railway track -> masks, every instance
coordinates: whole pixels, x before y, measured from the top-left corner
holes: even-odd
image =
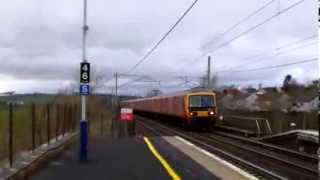
[[[222,132],[216,131],[215,133],[214,131],[214,136],[217,136],[223,138],[225,137],[234,139],[234,140],[238,141],[243,144],[247,144],[251,146],[255,146],[258,148],[262,148],[266,150],[270,150],[270,151],[284,154],[288,155],[299,160],[306,161],[310,162],[315,164],[318,163],[318,157],[315,155],[304,153],[289,149],[277,146],[259,141],[238,136]],[[208,134],[209,137],[212,137],[212,134]]]
[[[252,139],[247,141],[243,139],[226,135],[222,133],[213,133],[215,134],[203,133],[187,132],[172,126],[167,125],[144,118],[137,118],[139,119],[137,124],[151,135],[156,135],[179,136],[203,148],[212,153],[216,154],[247,171],[250,173],[255,175],[261,179],[318,179],[317,162],[314,157],[277,147],[270,146],[260,142],[254,142]]]

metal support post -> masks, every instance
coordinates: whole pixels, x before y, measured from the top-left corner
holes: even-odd
[[[211,89],[211,77],[210,79],[211,73],[211,58],[212,57],[208,56],[208,62],[207,77],[207,88],[210,89]]]
[[[11,101],[9,104],[9,160],[10,168],[14,167],[13,166],[13,104]]]
[[[117,111],[118,105],[118,73],[115,73],[115,108],[116,106],[115,110]]]
[[[80,161],[87,161],[87,154],[88,134],[88,122],[86,118],[86,99],[85,95],[81,95],[81,111],[80,130],[80,149],[79,156]],[[87,62],[86,53],[86,37],[88,29],[87,20],[87,0],[84,0],[83,13],[83,47],[83,62]]]
[[[35,122],[36,120],[35,104],[33,101],[31,108],[32,108],[32,112],[31,127],[32,143],[32,151],[35,151],[36,147],[36,133],[35,135],[36,131],[36,126],[35,128],[36,124]]]
[[[318,152],[317,150],[318,156],[318,166],[319,176],[320,174],[320,145],[319,141],[320,131],[320,88],[319,90],[320,86],[320,80],[319,78],[318,90],[319,88],[318,93]]]
[[[47,112],[46,110],[47,118],[47,123],[46,121],[47,129],[47,141],[48,145],[50,144],[51,136],[51,128],[50,113],[50,106],[48,103],[46,107],[47,109],[46,108]]]

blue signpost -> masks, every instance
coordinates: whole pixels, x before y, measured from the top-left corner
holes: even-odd
[[[90,63],[86,62],[82,62],[80,65],[80,87],[79,92],[81,96],[82,100],[82,117],[80,123],[80,161],[85,161],[87,160],[87,156],[88,134],[88,120],[87,122],[85,111],[86,111],[85,102],[85,96],[88,96],[90,93],[90,84],[89,86],[90,80]]]

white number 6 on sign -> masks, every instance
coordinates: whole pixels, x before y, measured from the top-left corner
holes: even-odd
[[[82,75],[82,79],[84,79],[84,80],[88,79],[88,73],[86,72],[85,71]]]

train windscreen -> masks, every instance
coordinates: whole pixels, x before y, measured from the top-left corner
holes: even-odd
[[[209,95],[194,95],[189,97],[189,107],[214,107],[214,97]]]

